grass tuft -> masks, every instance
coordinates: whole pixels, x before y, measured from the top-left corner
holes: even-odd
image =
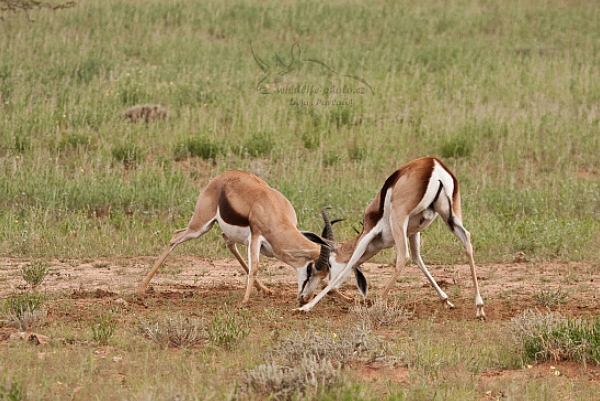
[[[107,345],[114,335],[117,327],[117,322],[110,313],[109,315],[100,315],[97,322],[90,323],[90,327],[92,334],[92,340],[102,345]]]
[[[139,330],[149,339],[155,342],[163,348],[189,348],[204,342],[206,339],[205,328],[201,322],[179,316],[174,318],[167,318],[163,321],[154,323],[144,322],[139,324]]]
[[[600,365],[600,318],[585,319],[581,317],[565,317],[555,312],[544,313],[537,310],[525,310],[522,315],[512,319],[509,326],[514,332],[526,360],[532,360],[540,362],[552,360],[557,361],[592,362]]]
[[[240,309],[237,314],[226,305],[223,309],[214,314],[211,321],[211,325],[207,330],[209,340],[214,344],[219,347],[229,350],[233,349],[239,342],[250,334],[250,318],[246,311]]]

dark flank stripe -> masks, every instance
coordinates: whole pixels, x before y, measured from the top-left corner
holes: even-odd
[[[409,174],[413,170],[417,171],[420,170],[428,170],[428,174],[423,174],[418,190],[421,195],[424,195],[427,189],[431,175],[435,166],[433,158],[424,158],[422,159],[418,159],[408,163],[406,165],[402,166],[389,176],[385,182],[380,192],[379,206],[377,211],[372,211],[365,216],[365,224],[369,221],[375,225],[381,219],[383,215],[386,195],[388,190],[393,187],[404,174]]]
[[[249,222],[248,217],[243,215],[239,213],[233,208],[228,199],[224,190],[220,195],[218,205],[221,216],[224,221],[229,224],[241,227],[249,227]]]
[[[365,217],[364,225],[368,225],[369,221],[373,222],[373,225],[376,225],[382,217],[384,212],[384,208],[386,195],[388,190],[395,185],[398,180],[404,171],[399,169],[392,173],[385,182],[380,192],[379,206],[377,210],[369,212]]]
[[[456,200],[459,188],[458,190],[458,183],[457,179],[453,173],[441,160],[436,158],[435,160],[440,164],[447,173],[451,176],[453,180],[453,184],[454,188],[453,187],[452,201],[452,205],[456,204],[457,198]]]

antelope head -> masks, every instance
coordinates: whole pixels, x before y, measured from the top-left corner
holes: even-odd
[[[321,244],[325,242],[328,246],[321,245],[321,249],[319,257],[312,267],[312,269],[310,264],[307,269],[307,277],[301,290],[298,297],[300,303],[303,305],[311,300],[317,288],[321,282],[327,283],[331,278],[332,271],[331,266],[332,260],[335,264],[335,251],[338,249],[339,245],[335,240],[333,225],[343,219],[330,220],[327,211],[331,207],[324,207],[321,212],[322,217],[324,221],[324,226],[321,237],[308,233],[303,233],[305,237],[314,242]],[[367,284],[363,274],[357,267],[355,273],[357,280],[357,284],[363,295],[366,295],[366,290]]]

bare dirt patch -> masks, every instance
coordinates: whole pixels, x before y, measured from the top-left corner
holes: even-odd
[[[594,314],[600,309],[600,264],[570,263],[531,263],[489,264],[478,266],[479,285],[486,304],[486,313],[490,319],[508,319],[531,307],[543,307],[543,293],[552,294],[560,290],[562,297],[556,305],[549,305],[550,309],[573,315]],[[93,260],[59,259],[47,261],[49,273],[40,287],[41,291],[53,296],[130,298],[154,261],[155,257],[112,257]],[[179,298],[191,293],[200,293],[208,299],[226,294],[233,300],[242,298],[247,277],[235,259],[210,260],[191,256],[172,256],[152,279],[148,292],[148,298],[159,299]],[[472,318],[475,313],[473,288],[468,265],[430,266],[431,273],[457,307],[445,313],[458,318]],[[407,266],[390,294],[396,297],[419,316],[424,317],[441,308],[436,294],[418,268]],[[253,290],[251,304],[266,298],[279,300],[292,309],[296,307],[296,275],[292,268],[274,260],[261,264],[259,279],[275,293],[268,298]],[[0,296],[4,297],[17,291],[26,289],[27,285],[21,276],[21,268],[34,261],[29,259],[0,258]],[[369,283],[369,298],[377,296],[389,278],[392,266],[368,263],[362,267]],[[359,294],[350,278],[342,288],[345,293],[359,299]],[[348,305],[327,297],[324,302],[344,310]],[[317,305],[312,311],[322,309],[323,305]]]
[[[237,306],[242,300],[246,284],[245,273],[234,259],[211,260],[197,257],[175,255],[170,258],[153,279],[143,302],[134,297],[136,288],[155,261],[155,257],[110,257],[93,260],[61,259],[43,261],[48,264],[49,273],[39,289],[54,300],[69,299],[73,307],[66,309],[49,307],[48,314],[51,319],[85,319],[93,308],[120,305],[137,310],[151,310],[165,307],[195,313],[212,313],[226,304]],[[542,295],[560,292],[563,296],[558,303],[548,307],[567,315],[596,315],[599,311],[600,265],[585,263],[513,263],[509,264],[486,264],[478,267],[479,284],[485,301],[488,319],[507,320],[532,307],[544,308]],[[412,312],[415,319],[442,315],[449,319],[475,319],[475,310],[473,288],[468,265],[432,266],[430,271],[456,306],[452,311],[443,309],[436,294],[418,268],[411,266],[406,267],[390,295],[397,298],[398,303]],[[273,260],[269,260],[261,265],[259,279],[273,291],[272,295],[259,294],[255,289],[247,307],[256,317],[269,311],[272,323],[264,322],[262,329],[273,335],[289,326],[290,312],[298,306],[296,299],[297,284],[294,269]],[[552,375],[552,380],[584,381],[597,383],[600,379],[600,369],[595,366],[561,362],[553,364],[546,363],[518,370],[483,372],[479,379],[478,391],[483,399],[496,399],[503,396],[504,387],[515,381],[525,381]],[[409,368],[405,366],[392,366],[373,364],[356,364],[351,367],[353,374],[367,382],[394,382],[400,384],[410,382]],[[0,298],[28,289],[20,270],[28,264],[38,262],[30,259],[0,258]],[[325,318],[335,322],[348,314],[351,306],[333,297],[327,297],[308,314],[293,312],[294,320]],[[369,300],[378,295],[387,282],[393,267],[368,262],[362,268],[369,282]],[[342,288],[343,292],[359,300],[360,296],[351,279]],[[399,331],[389,335],[401,336],[406,334]]]

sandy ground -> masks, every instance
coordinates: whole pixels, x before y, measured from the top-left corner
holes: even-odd
[[[204,298],[207,308],[216,308],[224,302],[240,302],[244,294],[247,277],[234,258],[212,260],[191,256],[171,255],[151,282],[146,297],[150,300],[141,301],[134,296],[135,290],[155,261],[155,257],[112,257],[93,260],[59,259],[47,261],[49,273],[38,290],[56,298],[67,298],[76,300],[82,310],[89,308],[91,303],[109,305],[125,300],[137,308],[155,308],[169,305],[183,308],[185,298],[193,296]],[[566,315],[596,315],[599,311],[600,264],[580,263],[544,263],[516,262],[509,264],[486,264],[478,266],[478,277],[488,319],[507,320],[532,307],[544,308],[540,303],[544,294],[561,294],[560,303],[550,308]],[[436,293],[416,265],[406,266],[390,294],[417,317],[425,318],[443,313],[450,319],[475,319],[473,284],[468,265],[429,266],[431,273],[456,306],[453,310],[442,310]],[[513,380],[523,381],[549,376],[553,380],[573,380],[600,383],[600,367],[569,362],[539,364],[519,370],[483,372],[479,379],[478,389],[485,399],[503,399],[503,393],[485,391],[500,382],[507,383]],[[261,262],[259,279],[274,292],[269,296],[253,291],[248,307],[262,314],[266,308],[277,307],[283,316],[297,307],[296,296],[297,288],[295,270],[271,258]],[[39,260],[0,257],[0,298],[29,288],[20,274],[23,267]],[[364,380],[390,380],[400,383],[409,382],[409,369],[404,366],[353,365],[353,371]],[[350,306],[333,297],[326,297],[308,314],[295,313],[295,319],[308,319],[316,317],[332,318],[348,313]],[[389,279],[393,266],[368,263],[362,267],[369,282],[369,300],[378,295]],[[361,298],[351,278],[341,287],[344,293],[357,299]],[[67,318],[57,315],[52,318]]]
[[[479,265],[477,273],[481,292],[486,304],[486,314],[493,319],[509,319],[527,308],[540,306],[538,301],[543,292],[556,293],[559,289],[564,302],[558,306],[562,312],[577,315],[585,313],[595,314],[600,308],[599,290],[600,286],[600,265],[570,262],[566,263],[523,263]],[[49,273],[39,289],[45,293],[57,295],[78,292],[100,292],[123,298],[132,297],[137,287],[155,261],[155,257],[112,257],[93,260],[60,259],[47,261]],[[208,293],[226,288],[242,297],[246,286],[246,276],[235,259],[223,259],[211,260],[197,257],[172,255],[161,268],[151,282],[149,290],[158,293],[165,293],[197,291]],[[473,285],[468,265],[443,266],[430,266],[431,273],[457,307],[450,313],[460,316],[463,312],[467,318],[474,314]],[[405,267],[390,295],[402,299],[405,294],[410,294],[408,303],[438,303],[437,295],[419,269],[412,265]],[[291,302],[295,300],[297,283],[294,269],[273,259],[261,263],[259,278],[268,287],[272,287],[277,298],[282,297]],[[21,269],[29,264],[40,262],[28,259],[0,258],[0,298],[28,288],[21,275]],[[393,266],[367,263],[363,267],[363,271],[369,282],[370,297],[377,296],[389,279]],[[359,298],[352,277],[341,287],[346,294]],[[257,292],[253,290],[252,297],[262,297]],[[416,313],[428,313],[417,309]]]

